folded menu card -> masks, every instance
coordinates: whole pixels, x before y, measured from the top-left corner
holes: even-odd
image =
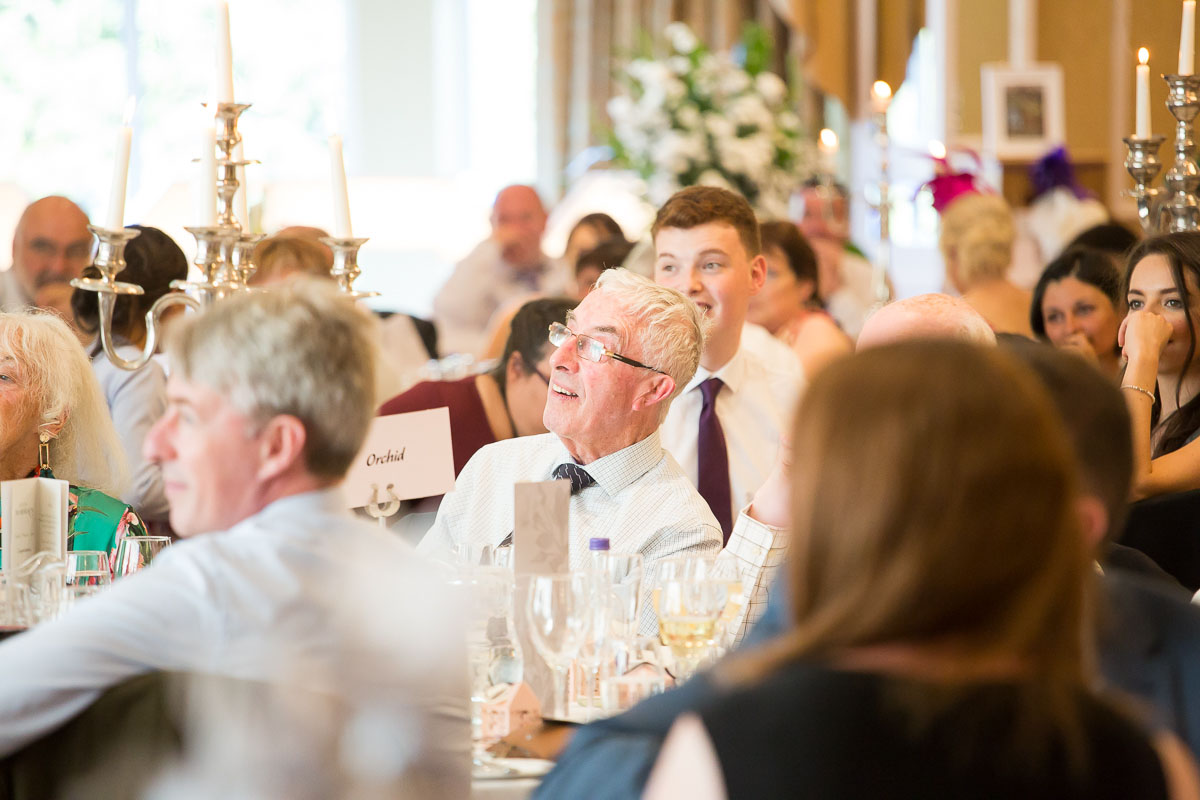
[[[48,552],[56,560],[64,560],[67,549],[68,498],[69,484],[64,480],[42,478],[26,479],[0,482],[0,545],[3,549],[3,570],[11,574],[37,553]]]
[[[569,572],[568,527],[571,483],[567,479],[542,482],[523,482],[514,484],[513,564],[515,573],[544,575]]]

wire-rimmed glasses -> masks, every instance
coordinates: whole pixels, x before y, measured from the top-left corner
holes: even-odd
[[[596,363],[603,363],[607,357],[638,368],[646,369],[662,374],[667,374],[660,370],[608,349],[602,342],[589,336],[576,333],[562,323],[554,322],[549,325],[548,337],[551,344],[558,347],[565,343],[569,338],[574,337],[576,341],[576,352],[581,358]]]

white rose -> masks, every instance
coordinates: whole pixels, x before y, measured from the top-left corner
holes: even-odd
[[[713,137],[718,140],[732,138],[735,134],[735,125],[721,114],[716,112],[708,112],[703,115],[704,122],[704,126]]]
[[[676,21],[668,24],[664,30],[667,40],[675,51],[685,54],[689,54],[698,47],[698,40],[688,26],[684,23]]]
[[[687,57],[678,55],[670,57],[667,61],[669,68],[677,75],[685,75],[691,70],[691,62]]]
[[[702,119],[699,111],[693,105],[686,105],[679,108],[676,114],[676,120],[680,126],[686,129],[693,130],[697,128],[701,125]]]
[[[609,100],[606,107],[609,117],[615,123],[628,119],[631,115],[633,111],[633,104],[630,98],[624,95],[618,95]]]
[[[755,88],[758,93],[768,105],[777,105],[786,97],[787,89],[786,85],[780,77],[771,72],[762,72],[755,77]]]

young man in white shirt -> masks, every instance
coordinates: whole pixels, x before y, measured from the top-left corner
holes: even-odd
[[[676,193],[660,208],[652,229],[656,249],[655,278],[658,283],[676,289],[695,302],[712,323],[697,372],[672,407],[662,428],[663,443],[697,486],[717,518],[728,541],[739,511],[747,506],[772,469],[781,431],[789,424],[802,379],[798,362],[792,354],[768,355],[760,348],[749,348],[743,337],[750,297],[761,289],[767,275],[755,214],[745,199],[734,192],[714,187],[693,186]]]

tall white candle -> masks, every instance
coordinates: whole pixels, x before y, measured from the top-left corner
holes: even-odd
[[[1033,29],[1030,23],[1035,16],[1031,13],[1030,0],[1009,0],[1009,65],[1016,68],[1024,68],[1031,59]]]
[[[236,171],[236,177],[238,181],[238,188],[234,198],[234,210],[237,218],[241,224],[243,233],[250,233],[250,221],[248,209],[248,189],[246,181],[246,171],[244,166],[237,166]],[[243,146],[240,140],[233,148],[233,160],[238,161],[244,160]]]
[[[1150,112],[1148,50],[1143,47],[1138,50],[1139,62],[1136,69],[1135,138],[1146,139],[1150,137]]]
[[[230,33],[229,7],[226,1],[222,0],[217,3],[217,16],[216,57],[218,102],[234,103],[232,53]]]
[[[131,148],[132,130],[131,126],[135,99],[131,97],[126,107],[123,123],[117,132],[114,163],[106,222],[106,229],[117,230],[123,228],[124,210]]]
[[[1194,71],[1194,49],[1196,0],[1184,0],[1183,5],[1178,66],[1177,75],[1192,75]]]
[[[820,131],[818,145],[822,170],[827,174],[832,174],[836,172],[836,162],[839,146],[839,139],[833,130],[826,128]]]
[[[892,91],[890,86],[886,81],[879,80],[874,82],[871,91],[871,100],[872,110],[876,113],[882,113],[886,112],[890,104],[892,96]]]
[[[334,213],[334,236],[340,238],[352,238],[352,231],[349,208],[347,183],[344,165],[342,146],[342,138],[338,135],[331,135],[328,140],[330,157],[333,207]]]
[[[216,183],[215,128],[210,124],[201,131],[201,153],[198,167],[195,197],[196,206],[195,211],[196,225],[203,227],[214,227],[217,221],[216,208],[217,196]]]

